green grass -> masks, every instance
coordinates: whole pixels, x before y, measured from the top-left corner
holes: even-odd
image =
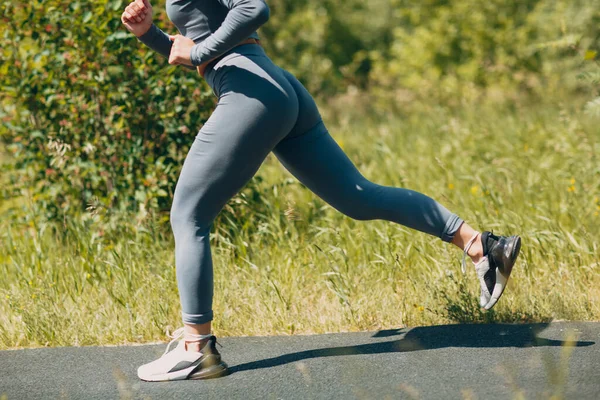
[[[518,108],[512,111],[481,106],[454,112],[438,107],[374,122],[359,117],[329,125],[333,135],[365,176],[380,184],[407,187],[433,197],[477,228],[504,234],[520,233],[523,239],[522,253],[506,293],[493,311],[484,314],[478,307],[478,284],[472,269],[463,277],[460,272],[461,251],[435,238],[386,221],[357,222],[337,212],[293,180],[271,155],[251,185],[229,205],[218,221],[213,238],[213,259],[215,267],[214,331],[219,335],[262,335],[364,330],[458,322],[502,322],[600,319],[600,138],[596,122],[566,106]],[[66,220],[60,225],[42,224],[30,204],[28,214],[0,221],[0,347],[109,344],[165,340],[164,329],[181,326],[172,239],[165,220],[142,218],[119,219],[106,209],[80,220]],[[33,203],[26,193],[18,203]]]

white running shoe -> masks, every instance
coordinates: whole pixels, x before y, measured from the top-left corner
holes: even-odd
[[[166,381],[192,379],[206,379],[219,377],[228,374],[227,365],[222,361],[219,353],[216,348],[216,336],[210,335],[207,342],[199,352],[185,350],[185,340],[182,339],[173,350],[169,352],[170,346],[184,334],[183,327],[175,331],[173,336],[169,335],[174,339],[168,345],[166,350],[160,358],[147,364],[143,365],[138,368],[138,376],[141,380],[148,381]]]
[[[519,254],[521,245],[521,238],[517,235],[508,237],[495,235],[491,232],[485,230],[481,235],[481,239],[484,257],[478,263],[474,263],[475,269],[480,282],[481,289],[480,298],[480,306],[487,310],[491,309],[497,302],[505,289],[513,267],[516,260]],[[462,266],[463,274],[466,271],[465,260],[468,250],[479,234],[478,231],[469,241],[465,247]]]

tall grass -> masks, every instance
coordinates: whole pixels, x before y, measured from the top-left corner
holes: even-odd
[[[220,336],[308,333],[374,329],[455,322],[485,322],[546,321],[554,319],[593,320],[600,319],[600,135],[594,122],[568,103],[555,107],[537,106],[495,109],[482,106],[455,111],[433,107],[406,115],[380,119],[354,118],[331,125],[330,131],[364,175],[377,183],[410,188],[432,196],[475,227],[503,234],[521,234],[524,247],[506,293],[493,311],[485,313],[478,308],[478,285],[473,269],[464,277],[460,272],[460,250],[437,239],[386,221],[356,222],[331,208],[293,179],[271,155],[251,184],[253,192],[245,191],[229,204],[212,235],[215,272],[214,331]],[[34,200],[25,195],[17,201],[30,211],[25,216],[9,218],[17,207],[12,202],[0,224],[0,347],[107,344],[165,340],[164,329],[181,325],[173,255],[173,244],[167,221],[159,218],[127,219],[112,215],[110,210],[97,210],[81,220],[66,220],[61,224],[42,224],[35,214]]]

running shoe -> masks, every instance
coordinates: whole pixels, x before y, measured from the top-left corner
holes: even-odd
[[[504,292],[515,262],[519,254],[521,245],[521,238],[515,235],[507,237],[494,235],[492,232],[484,231],[481,236],[483,251],[483,258],[478,263],[474,263],[475,269],[480,282],[481,289],[480,300],[480,306],[488,311],[493,307]],[[463,272],[465,272],[465,259],[468,250],[478,234],[477,234],[466,244],[463,257]]]
[[[221,360],[221,356],[216,348],[216,337],[212,334],[199,352],[185,350],[185,340],[182,339],[173,350],[169,352],[170,346],[184,334],[183,327],[174,332],[173,339],[168,345],[166,350],[160,358],[138,368],[138,376],[141,380],[148,381],[166,381],[192,379],[205,379],[214,378],[226,375],[228,371],[227,364]]]

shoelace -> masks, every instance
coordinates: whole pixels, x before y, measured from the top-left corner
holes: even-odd
[[[468,241],[464,249],[464,250],[461,269],[463,274],[466,274],[466,263],[465,261],[467,254],[468,251],[480,233],[481,232],[476,232],[472,238]]]
[[[185,331],[184,332],[185,327],[181,327],[174,331],[172,335],[167,331],[166,333],[168,337],[172,338],[172,339],[167,346],[167,347],[163,355],[167,354],[171,345],[184,335]],[[208,338],[212,336],[212,334],[203,335],[188,333],[187,335],[191,337],[194,341],[196,340],[200,340]]]

